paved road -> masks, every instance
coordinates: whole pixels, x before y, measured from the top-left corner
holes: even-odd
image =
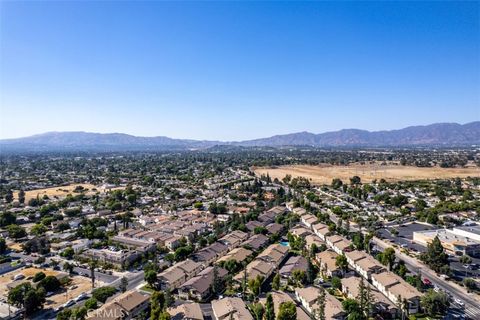
[[[94,272],[96,280],[98,280],[103,282],[107,284],[109,284],[113,282],[119,278],[120,277],[118,277],[114,275],[110,275],[106,273],[96,271]],[[77,273],[78,274],[83,274],[88,275],[89,278],[91,273],[90,269],[79,267],[74,267],[73,271]]]
[[[480,300],[472,294],[467,293],[459,287],[447,281],[442,279],[433,271],[414,258],[410,257],[393,247],[398,258],[402,259],[411,270],[419,272],[430,280],[434,284],[441,289],[449,293],[454,297],[464,301],[465,305],[465,314],[473,319],[480,319],[480,308],[477,306],[480,304]],[[371,241],[376,245],[384,249],[393,246],[384,241],[375,237]]]

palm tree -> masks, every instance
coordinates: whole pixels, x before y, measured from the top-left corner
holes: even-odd
[[[95,287],[95,269],[97,265],[97,261],[92,259],[93,260],[90,260],[89,264],[91,276],[92,288],[93,290]]]

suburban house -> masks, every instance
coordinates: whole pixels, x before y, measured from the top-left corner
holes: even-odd
[[[178,288],[179,296],[182,298],[187,300],[192,298],[198,301],[203,301],[210,296],[211,292],[211,287],[213,283],[214,277],[214,267],[208,267],[202,271],[196,276],[192,278],[184,283]],[[218,267],[217,270],[219,279],[223,279],[228,273],[228,271],[222,268]]]
[[[224,261],[233,260],[240,262],[244,261],[245,259],[253,254],[254,253],[250,250],[240,247],[241,248],[236,248],[229,252],[224,256],[221,258],[217,260],[217,263]]]
[[[256,279],[259,275],[265,280],[272,274],[276,267],[272,264],[259,259],[255,259],[246,266],[246,274],[247,280]],[[245,276],[244,271],[240,271],[234,278],[237,282],[241,282]]]
[[[397,314],[397,307],[385,296],[368,282],[369,281],[364,280],[364,285],[370,288],[370,293],[372,297],[372,306],[375,311],[381,314],[390,313],[391,317]],[[360,290],[360,284],[363,278],[355,276],[351,276],[349,277],[341,279],[342,287],[342,291],[347,298],[355,299],[359,296]]]
[[[239,246],[244,241],[248,239],[248,234],[239,230],[236,230],[232,232],[219,239],[219,241],[226,245],[227,245],[230,250]]]
[[[302,216],[306,214],[307,213],[306,209],[299,207],[295,208],[294,209],[293,207],[292,212],[300,216]]]
[[[272,291],[271,293],[274,306],[274,311],[276,315],[278,315],[280,306],[283,303],[287,302],[291,302],[295,303],[295,302],[287,293],[280,291]],[[311,320],[311,318],[301,307],[297,306],[296,308],[297,312],[296,319],[299,320]],[[266,298],[260,298],[260,303],[265,306],[266,302]]]
[[[239,298],[229,298],[231,297],[218,300],[213,300],[211,304],[213,312],[213,319],[218,320],[231,320],[229,319],[238,320],[253,320],[252,316],[248,310],[243,300]]]
[[[269,238],[262,234],[258,234],[249,238],[249,239],[242,243],[242,245],[250,248],[256,251],[257,251],[263,248],[269,243]]]
[[[352,242],[338,235],[333,235],[331,236],[327,236],[326,238],[326,242],[333,250],[339,254],[341,254],[346,251],[348,251],[348,249],[352,244]]]
[[[183,283],[197,275],[200,271],[202,267],[200,263],[187,259],[187,260],[180,262],[165,270],[158,275],[158,281],[162,290],[169,289],[175,289],[181,286]]]
[[[114,298],[103,305],[98,309],[90,312],[86,319],[89,320],[102,320],[106,319],[105,315],[108,315],[108,320],[128,320],[136,318],[143,312],[147,310],[150,304],[150,296],[141,294],[137,291],[128,291]]]
[[[372,280],[372,284],[382,293],[386,296],[396,305],[401,301],[406,300],[408,304],[408,310],[410,314],[418,313],[420,310],[420,299],[422,295],[418,290],[406,282],[400,277],[393,273],[388,271],[377,274],[372,274],[371,278]]]
[[[225,255],[228,251],[228,246],[218,241],[200,250],[192,256],[193,261],[202,262],[205,266],[211,264],[217,260],[219,258]]]
[[[300,237],[306,237],[306,236],[311,234],[310,230],[306,228],[301,226],[297,226],[290,230],[290,233],[295,236]]]
[[[268,247],[261,253],[257,256],[257,259],[261,259],[267,262],[273,263],[277,268],[280,264],[281,264],[288,254],[289,250],[290,249],[286,246],[281,246],[283,245],[276,243],[278,244],[273,244]]]
[[[202,311],[200,307],[200,304],[196,303],[185,303],[173,308],[169,308],[167,311],[170,315],[171,316],[171,320],[204,320],[204,317]]]
[[[329,232],[328,226],[324,224],[320,223],[312,225],[312,229],[315,234],[322,240],[325,241],[327,236]]]
[[[327,277],[340,276],[344,273],[343,272],[340,268],[336,266],[336,259],[338,255],[338,254],[330,250],[326,250],[324,251],[316,254],[315,259],[315,261],[320,268],[320,272]]]
[[[295,289],[295,297],[302,305],[311,315],[319,308],[318,303],[318,297],[321,289],[315,287],[298,288]],[[344,320],[348,314],[343,310],[341,302],[333,296],[326,292],[325,300],[325,316],[327,320]]]
[[[317,217],[311,214],[306,214],[301,216],[301,222],[309,228],[311,228],[313,224],[317,223],[318,220]]]
[[[368,254],[362,251],[355,250],[350,252],[344,252],[348,262],[355,271],[356,271],[362,276],[367,279],[371,279],[371,274],[383,272],[385,270],[384,266],[379,263],[378,261]]]
[[[282,283],[285,284],[289,281],[287,280],[292,277],[295,270],[304,271],[302,272],[307,272],[308,266],[308,261],[302,256],[292,256],[292,257],[287,260],[287,261],[279,271]]]
[[[311,248],[314,243],[317,248],[325,244],[318,236],[314,235],[308,235],[304,238],[306,243],[306,248],[309,249]]]

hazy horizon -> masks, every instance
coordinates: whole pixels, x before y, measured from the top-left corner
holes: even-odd
[[[125,133],[137,136],[164,136],[181,139],[239,141],[304,131],[319,133],[351,128],[372,131],[401,129],[405,127],[443,122],[467,123],[480,120],[480,4],[475,2],[190,2],[0,2],[0,139],[23,137],[53,131],[81,131],[103,133]]]
[[[338,131],[343,130],[363,130],[371,132],[386,131],[392,131],[404,129],[410,127],[422,126],[426,126],[440,123],[431,123],[427,124],[410,125],[405,127],[388,129],[371,130],[359,128],[342,128],[337,130],[325,131],[313,132],[308,130],[296,131],[289,131],[277,133],[269,136],[261,136],[255,137],[251,139],[227,140],[217,139],[202,139],[191,137],[180,138],[173,136],[168,136],[160,134],[152,135],[148,136],[144,135],[138,135],[127,132],[111,131],[113,132],[103,132],[79,130],[57,131],[55,130],[36,133],[28,136],[23,136],[8,138],[0,138],[0,140],[7,140],[35,136],[52,133],[71,133],[78,132],[98,134],[124,134],[137,137],[146,137],[144,138],[160,137],[162,136],[174,139],[206,140],[212,141],[231,142],[236,142],[248,140],[252,140],[266,138],[279,135],[285,135],[306,132],[314,134],[319,134]],[[450,122],[448,123],[453,123],[463,125],[479,121],[472,121],[463,123]],[[447,123],[446,121],[441,123]]]

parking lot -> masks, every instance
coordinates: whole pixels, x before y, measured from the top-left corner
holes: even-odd
[[[430,226],[414,222],[414,223],[403,224],[395,226],[385,228],[378,230],[378,236],[383,239],[389,240],[391,242],[396,244],[401,247],[420,253],[425,252],[426,248],[423,246],[413,242],[413,233],[419,231],[431,230],[435,228]],[[393,234],[391,230],[397,230],[398,234]]]

